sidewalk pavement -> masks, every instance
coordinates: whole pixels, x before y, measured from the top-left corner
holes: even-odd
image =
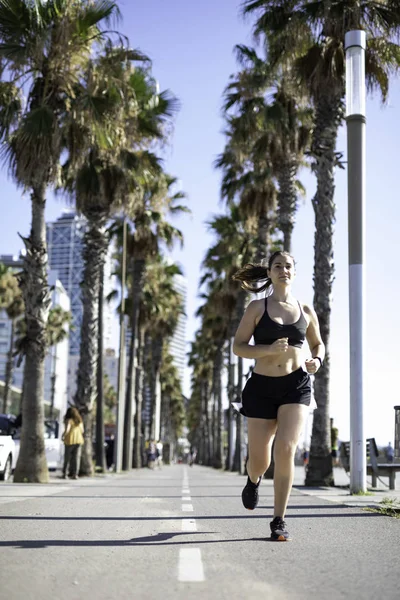
[[[304,468],[300,466],[296,466],[293,486],[303,494],[347,506],[358,507],[374,507],[379,506],[382,501],[386,499],[394,500],[400,504],[400,472],[396,479],[396,490],[390,490],[388,484],[388,478],[383,478],[380,482],[378,479],[378,488],[372,488],[371,479],[367,477],[367,495],[354,495],[350,494],[349,487],[350,479],[342,467],[334,467],[334,486],[308,487],[304,486],[305,474]],[[49,485],[60,486],[66,486],[70,482],[61,478],[59,472],[50,472],[50,478]],[[115,477],[115,473],[96,474],[93,478],[84,478],[80,481],[90,481]],[[40,495],[41,486],[35,486],[35,494]],[[264,480],[263,486],[268,485],[268,481],[273,485],[273,480]],[[53,493],[59,493],[63,491],[55,487]],[[50,493],[48,487],[46,493]]]
[[[367,495],[352,495],[349,490],[350,478],[342,467],[334,467],[334,486],[308,487],[304,486],[305,476],[304,468],[300,466],[296,466],[293,486],[304,494],[348,506],[359,507],[378,506],[385,499],[390,499],[400,503],[400,472],[396,479],[396,490],[390,490],[388,484],[388,478],[383,478],[380,482],[378,479],[378,488],[372,488],[371,478],[367,477]],[[50,472],[50,484],[67,485],[68,481],[61,479],[59,473]],[[108,473],[104,474],[96,474],[94,478],[103,478],[114,477],[115,473]]]
[[[317,487],[313,488],[304,486],[304,468],[296,466],[295,471],[294,487],[306,495],[317,497],[323,500],[340,503],[342,505],[356,507],[374,507],[379,506],[386,498],[400,503],[400,472],[397,476],[395,490],[389,490],[388,479],[385,477],[378,481],[378,487],[372,489],[371,478],[367,476],[367,494],[363,495],[351,495],[349,489],[350,479],[342,467],[338,467],[334,468],[334,487]]]

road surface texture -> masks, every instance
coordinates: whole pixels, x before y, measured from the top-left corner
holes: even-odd
[[[376,502],[375,497],[351,498],[344,489],[306,489],[300,485],[293,489],[286,520],[293,542],[270,542],[269,523],[272,517],[273,497],[272,482],[264,480],[261,485],[259,506],[254,512],[246,511],[241,504],[241,491],[245,483],[245,477],[200,466],[173,465],[157,470],[144,469],[121,475],[97,476],[89,480],[67,481],[53,478],[48,485],[0,484],[0,511],[1,521],[0,546],[1,600],[110,600],[115,598],[141,600],[241,600],[258,599],[279,600],[400,599],[400,520],[365,511],[365,507],[356,505]],[[301,484],[304,472],[299,466],[296,470],[296,483]],[[340,470],[339,483],[346,484],[346,475]],[[399,496],[400,492],[390,493],[383,491],[379,495]]]

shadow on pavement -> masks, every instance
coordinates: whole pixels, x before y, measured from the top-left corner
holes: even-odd
[[[86,547],[117,547],[156,546],[178,545],[209,544],[231,543],[244,542],[267,542],[278,543],[268,537],[209,540],[183,541],[179,540],[175,541],[167,541],[177,535],[192,535],[196,532],[184,533],[186,532],[179,532],[170,534],[157,534],[152,537],[134,538],[130,540],[105,540],[101,541],[93,540],[92,541],[86,540],[26,540],[0,541],[0,548],[10,547],[21,549],[41,549],[51,547],[75,547],[79,548]],[[209,534],[215,534],[215,532],[197,532],[202,535]]]
[[[12,520],[53,521],[119,521],[123,522],[146,521],[166,521],[171,520],[175,521],[184,519],[193,520],[227,520],[250,519],[266,519],[266,515],[229,515],[207,516],[197,516],[193,514],[189,516],[165,516],[155,517],[151,516],[129,517],[106,517],[102,516],[96,517],[73,516],[59,517],[33,516],[10,516],[0,515],[0,521]],[[329,513],[307,514],[290,514],[290,519],[299,518],[355,518],[359,517],[366,518],[380,517],[385,516],[378,513],[362,512],[357,512],[335,514]],[[337,504],[331,508],[350,508]],[[316,508],[311,505],[311,509]],[[324,510],[328,507],[323,506]],[[357,507],[352,510],[356,511]],[[301,509],[306,507],[298,507]]]

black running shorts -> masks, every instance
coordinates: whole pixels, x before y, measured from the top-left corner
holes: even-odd
[[[242,392],[242,407],[240,411],[244,416],[252,418],[272,419],[276,419],[279,407],[286,404],[301,404],[309,406],[311,401],[311,383],[309,374],[300,368],[286,376],[278,377],[272,377],[259,374],[253,372],[251,376],[248,380]]]

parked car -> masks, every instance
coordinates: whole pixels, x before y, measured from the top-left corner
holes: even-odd
[[[44,428],[45,450],[48,468],[51,472],[62,467],[64,445],[60,438],[60,429],[58,421],[54,420],[46,419],[44,423]],[[12,463],[11,468],[13,472],[17,463],[20,447],[20,439],[21,431],[20,426],[15,428],[15,424],[20,425],[21,420],[12,415],[0,415],[0,428],[3,423],[4,429],[8,431],[14,445],[11,455],[12,459]]]
[[[8,415],[0,414],[0,480],[7,481],[12,473],[12,467],[16,451],[15,443],[13,439],[13,435],[15,431],[14,422],[15,424],[15,419],[13,415]]]

